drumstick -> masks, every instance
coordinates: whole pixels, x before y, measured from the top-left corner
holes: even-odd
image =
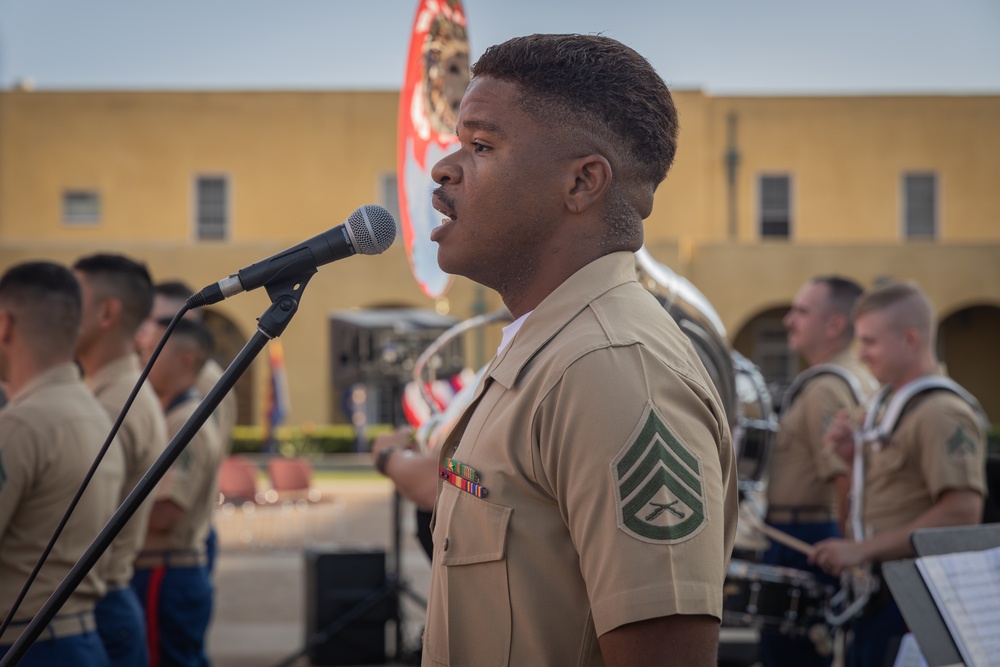
[[[752,516],[747,512],[741,510],[739,516],[754,528],[773,540],[808,556],[812,555],[814,548],[811,544],[764,523],[757,518]]]

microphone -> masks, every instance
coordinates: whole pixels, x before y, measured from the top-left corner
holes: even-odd
[[[311,276],[322,265],[357,254],[374,255],[384,252],[394,242],[396,231],[395,221],[387,210],[377,205],[365,205],[353,212],[346,222],[272,256],[242,269],[226,278],[208,286],[187,299],[187,307],[191,309],[213,304],[242,292],[249,291],[270,283],[273,279],[300,276]]]

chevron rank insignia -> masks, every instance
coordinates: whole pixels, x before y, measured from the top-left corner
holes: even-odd
[[[975,443],[966,433],[960,424],[946,443],[949,455],[963,455],[970,454],[974,455],[976,452],[976,447]]]
[[[652,404],[648,404],[630,440],[611,463],[611,475],[615,493],[618,525],[621,530],[640,540],[653,543],[672,544],[682,542],[696,535],[708,521],[701,461],[669,428]]]

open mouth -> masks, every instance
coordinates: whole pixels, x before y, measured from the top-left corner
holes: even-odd
[[[443,192],[441,188],[437,188],[431,200],[431,203],[435,210],[442,214],[441,222],[438,226],[431,230],[431,240],[434,241],[443,229],[452,223],[458,221],[458,214],[455,213],[455,203]]]

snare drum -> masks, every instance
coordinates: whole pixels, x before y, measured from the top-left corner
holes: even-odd
[[[823,621],[823,609],[834,592],[833,587],[822,585],[814,575],[806,571],[783,567],[773,566],[733,559],[730,563],[724,587],[723,624],[731,626],[775,629],[783,633],[799,635],[807,634],[812,626]]]

